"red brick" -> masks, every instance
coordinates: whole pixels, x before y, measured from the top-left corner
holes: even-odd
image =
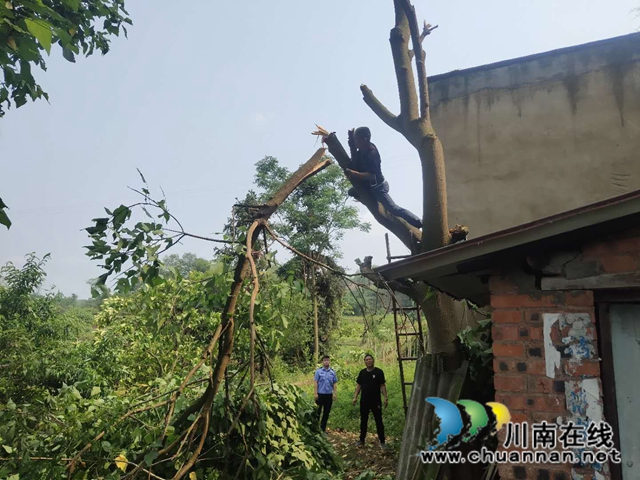
[[[495,325],[494,323],[492,330],[492,336],[494,341],[515,341],[519,339],[519,332],[520,328],[515,325]]]
[[[517,310],[496,310],[492,313],[491,318],[494,323],[502,323],[517,324],[522,322],[523,315],[521,311]]]
[[[496,402],[504,404],[510,410],[526,410],[530,408],[526,404],[526,398],[521,394],[510,394],[496,393],[495,398]]]
[[[525,405],[526,403],[526,409],[532,411],[562,412],[566,412],[566,400],[565,395],[537,394],[526,395]]]
[[[499,357],[520,357],[524,356],[525,348],[522,343],[510,344],[498,342],[494,341],[493,346],[493,352],[494,356]]]
[[[546,394],[551,393],[558,393],[554,391],[554,380],[547,377],[529,376],[527,380],[527,391],[533,393],[542,393]]]
[[[507,277],[502,276],[498,275],[492,275],[490,278],[489,285],[491,293],[508,294],[513,294],[517,293],[518,289],[516,284]]]
[[[524,314],[525,318],[525,323],[540,324],[542,323],[543,318],[542,316],[544,312],[543,311],[533,310],[525,310]]]
[[[567,359],[563,359],[563,366],[564,372],[568,375],[575,377],[600,377],[600,366],[598,360],[593,360],[585,359],[581,361],[583,362],[577,364],[573,363]]]
[[[523,375],[513,376],[509,376],[496,373],[494,377],[494,386],[497,391],[508,391],[521,392],[525,391],[525,381],[526,377]]]
[[[596,241],[594,242],[590,242],[584,245],[582,249],[583,255],[585,257],[599,257],[604,255],[608,255],[614,252],[614,247],[611,241]]]
[[[600,257],[600,266],[605,273],[612,273],[629,272],[637,270],[638,265],[636,259],[630,255],[608,255]]]
[[[531,422],[531,418],[529,414],[528,413],[520,412],[510,412],[511,416],[511,422],[514,423],[521,423],[526,422],[530,423]]]
[[[511,308],[544,307],[552,307],[563,303],[558,295],[538,295],[534,296],[528,295],[491,295],[491,306],[494,308]]]
[[[531,418],[532,423],[540,423],[544,421],[551,424],[556,424],[559,416],[561,417],[563,412],[559,415],[559,413],[547,412],[529,412],[529,415]],[[567,423],[562,420],[561,423]]]
[[[546,375],[546,369],[545,360],[541,359],[528,358],[526,362],[527,364],[527,372],[531,375]]]
[[[630,238],[622,238],[617,240],[613,242],[613,247],[617,252],[622,253],[626,253],[630,252],[634,253],[640,251],[640,237],[632,237]]]
[[[498,467],[499,474],[499,478],[502,480],[512,480],[515,478],[513,474],[513,470],[510,464],[500,464]]]
[[[585,290],[587,291],[573,291],[565,293],[565,305],[570,306],[593,307],[594,303],[593,291]]]
[[[551,480],[554,480],[562,478],[568,480],[573,478],[571,473],[572,469],[571,465],[565,464],[567,465],[541,464],[536,465],[527,465],[527,480],[537,480],[543,478]],[[540,474],[545,470],[545,474]],[[545,475],[548,471],[548,476]]]
[[[543,340],[543,328],[541,327],[529,327],[529,338],[532,340]]]

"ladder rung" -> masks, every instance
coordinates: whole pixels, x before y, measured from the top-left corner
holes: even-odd
[[[398,332],[397,335],[400,336],[414,336],[421,335],[417,332],[408,332],[404,333],[402,332]]]
[[[413,385],[413,382],[404,382],[404,385]]]
[[[393,309],[397,311],[415,311],[419,308],[417,307],[397,307]]]
[[[409,361],[416,360],[419,358],[417,357],[401,357],[400,356],[399,361]]]
[[[406,255],[388,256],[387,258],[388,260],[397,259],[408,258],[414,256],[410,254]]]

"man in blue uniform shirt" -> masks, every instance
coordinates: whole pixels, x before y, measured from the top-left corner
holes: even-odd
[[[336,387],[338,380],[337,376],[334,370],[330,368],[330,357],[326,354],[322,359],[323,366],[315,371],[314,382],[315,386],[314,393],[316,403],[318,406],[318,418],[322,413],[321,426],[322,432],[326,431],[326,426],[333,402],[336,398]]]

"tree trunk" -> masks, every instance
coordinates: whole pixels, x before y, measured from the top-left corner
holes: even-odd
[[[450,237],[448,225],[446,182],[444,153],[440,140],[432,133],[430,125],[424,127],[424,132],[421,139],[422,144],[418,150],[421,161],[423,185],[423,220],[422,251],[426,252],[443,246],[449,243]]]
[[[313,308],[314,328],[314,363],[319,362],[319,336],[318,313],[317,291],[316,278],[316,268],[314,263],[311,267],[311,292]]]

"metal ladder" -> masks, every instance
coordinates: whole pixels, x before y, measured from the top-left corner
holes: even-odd
[[[404,362],[415,362],[424,351],[424,341],[420,309],[416,303],[414,307],[403,307],[399,305],[395,295],[391,297],[396,340],[397,354],[403,399],[404,410],[406,415],[408,407],[408,401],[410,397],[407,393],[407,387],[413,386],[413,381],[407,381],[405,377]],[[412,255],[392,256],[390,251],[389,234],[385,232],[385,238],[387,254],[387,260],[390,264],[392,260],[410,257]],[[415,311],[415,318],[410,314]]]

